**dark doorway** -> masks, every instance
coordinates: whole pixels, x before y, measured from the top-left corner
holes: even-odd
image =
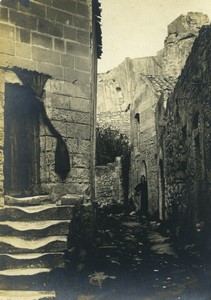
[[[35,97],[31,91],[23,86],[11,84],[5,84],[5,108],[4,129],[5,133],[4,150],[4,189],[6,194],[15,195],[32,195],[38,192],[39,178],[40,153],[39,130],[39,111]]]

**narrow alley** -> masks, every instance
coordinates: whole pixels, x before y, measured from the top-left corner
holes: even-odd
[[[98,212],[97,235],[95,249],[87,256],[81,251],[81,261],[75,265],[78,273],[73,272],[63,275],[61,273],[56,275],[52,283],[56,291],[58,299],[88,300],[109,299],[120,300],[118,299],[162,300],[195,300],[207,300],[211,299],[211,271],[210,264],[204,261],[195,253],[192,258],[188,258],[184,255],[179,255],[172,244],[167,232],[164,234],[160,223],[153,221],[149,221],[144,218],[140,220],[137,215],[124,214],[121,209],[111,210],[107,209],[107,211],[103,210]],[[57,276],[64,276],[64,280],[65,284],[58,286]]]

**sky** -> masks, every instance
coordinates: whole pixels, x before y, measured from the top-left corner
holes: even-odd
[[[100,0],[102,9],[102,28],[103,50],[102,58],[98,62],[98,72],[100,73],[105,72],[119,65],[127,57],[134,58],[155,55],[164,45],[164,40],[167,35],[167,26],[180,15],[191,11],[194,12],[202,12],[208,15],[211,20],[211,0]]]

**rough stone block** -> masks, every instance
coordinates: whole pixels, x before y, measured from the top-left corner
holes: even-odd
[[[4,39],[0,38],[0,52],[3,53],[11,55],[15,55],[15,42],[11,41],[12,40]]]
[[[45,18],[45,6],[43,4],[33,3],[35,2],[30,2],[30,3],[29,7],[26,7],[20,4],[19,5],[19,11],[32,15],[34,15],[38,17]]]
[[[75,60],[75,67],[77,70],[86,71],[88,71],[86,72],[90,71],[91,64],[90,66],[90,60],[85,58],[79,58],[78,56]]]
[[[70,148],[70,153],[78,153],[78,140],[73,138],[67,138],[66,140],[69,150]]]
[[[73,167],[76,167],[89,168],[90,164],[90,156],[88,155],[85,156],[80,154],[76,154],[78,155],[74,155],[73,158]]]
[[[18,2],[13,0],[2,0],[1,3],[1,5],[5,6],[9,8],[11,8],[17,10],[18,8]]]
[[[74,83],[78,81],[78,74],[75,72],[77,71],[72,68],[69,68],[65,67],[64,70],[64,80],[69,82]]]
[[[3,38],[14,40],[15,38],[15,28],[16,27],[5,24],[2,24],[1,22],[0,27],[0,37]]]
[[[82,153],[85,154],[90,153],[91,149],[91,146],[90,141],[83,140],[79,140],[78,153]]]
[[[31,59],[31,47],[28,45],[20,43],[16,43],[16,45],[15,52],[16,56],[21,57],[28,58],[26,59]]]
[[[10,14],[10,19],[11,23],[15,24],[16,25],[25,29],[36,30],[37,30],[37,18],[33,16],[27,15],[23,13],[11,10],[10,9],[9,16]]]
[[[68,96],[62,95],[52,94],[50,98],[51,98],[51,103],[52,107],[62,109],[66,109],[66,110],[70,108],[70,98]]]
[[[53,124],[60,134],[64,137],[66,137],[67,134],[65,133],[67,132],[66,129],[66,124],[62,122],[58,121],[52,121]]]
[[[72,0],[62,0],[64,1],[53,0],[52,2],[52,6],[57,8],[61,10],[67,11],[71,13],[75,13],[76,11],[76,2]]]
[[[80,29],[85,29],[85,31],[88,27],[89,28],[90,21],[89,20],[79,16],[74,16],[74,26]]]
[[[90,85],[81,84],[77,84],[77,97],[83,98],[90,99],[91,95],[89,94],[91,93],[90,89]]]
[[[67,124],[67,137],[79,138],[80,139],[88,140],[90,139],[91,131],[90,126],[81,124]]]
[[[51,92],[55,93],[56,94],[68,95],[69,96],[75,97],[77,93],[77,88],[76,84],[71,83],[66,81],[52,80],[50,82],[50,88]]]
[[[1,54],[0,65],[1,66],[5,67],[8,66],[14,66],[14,56],[9,55]]]
[[[63,40],[57,39],[55,37],[54,42],[54,50],[62,52],[64,52],[65,48],[65,45]]]
[[[90,100],[77,98],[71,98],[70,101],[70,106],[71,110],[79,111],[84,112],[90,112],[91,107],[90,106]]]
[[[57,52],[40,48],[35,46],[33,46],[32,49],[32,56],[34,60],[41,62],[48,63],[56,65],[60,65],[60,54]]]
[[[2,20],[7,22],[8,20],[8,9],[4,7],[0,7],[0,20]]]
[[[64,80],[67,81],[74,83],[77,83],[81,85],[86,85],[90,84],[91,79],[90,78],[90,73],[85,73],[84,71],[74,70],[70,68],[64,68]]]
[[[31,41],[30,32],[29,30],[21,29],[20,30],[20,34],[19,32],[20,36],[20,42],[25,43],[30,43]]]
[[[32,34],[32,44],[34,45],[43,46],[41,47],[52,49],[53,45],[53,41],[51,37],[44,35],[34,32]]]
[[[19,66],[19,67],[28,69],[33,70],[37,69],[36,68],[36,63],[30,60],[28,60],[24,58],[18,57],[14,57],[13,63],[13,67],[15,64],[15,66]]]
[[[78,79],[78,83],[81,84],[87,85],[91,83],[91,77],[90,72],[81,71],[77,70],[75,70],[75,74]]]
[[[3,207],[4,205],[5,199],[4,201],[4,196],[0,196],[0,207]]]
[[[77,41],[80,43],[88,45],[90,44],[90,33],[87,31],[83,31],[78,29],[77,32]]]
[[[90,53],[90,48],[87,46],[72,42],[67,42],[66,45],[66,52],[73,55],[81,57],[89,57]]]
[[[51,76],[54,78],[59,79],[63,79],[63,68],[58,66],[55,66],[51,64],[41,62],[37,62],[36,65],[36,70],[39,72],[50,75]]]
[[[50,34],[48,35],[59,37],[63,37],[63,29],[62,25],[51,22],[47,20],[41,19],[39,19],[38,22],[38,31],[45,34]]]
[[[72,168],[70,172],[69,179],[68,177],[68,182],[74,182],[78,183],[85,182],[89,182],[90,174],[90,173],[89,169],[81,168]]]
[[[63,24],[72,26],[73,24],[73,15],[72,15],[69,13],[62,11],[59,10],[51,7],[47,7],[47,19],[53,22],[57,22]]]
[[[69,27],[64,27],[64,38],[67,39],[74,41],[78,40],[77,39],[77,30],[75,28]]]
[[[78,1],[77,6],[77,14],[88,18],[89,16],[89,9],[87,5],[85,4],[79,3]]]
[[[65,66],[73,69],[74,67],[74,56],[67,54],[61,54],[61,65],[65,67]]]

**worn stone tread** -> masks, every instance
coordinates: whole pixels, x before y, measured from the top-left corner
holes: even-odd
[[[32,221],[51,220],[63,220],[61,219],[67,220],[67,219],[71,220],[74,206],[68,205],[56,206],[58,205],[40,205],[38,206],[17,207],[15,206],[7,206],[0,208],[0,221],[29,221],[34,220]]]
[[[60,268],[65,267],[65,259],[64,254],[63,252],[43,253],[38,253],[34,252],[36,253],[30,253],[10,254],[6,253],[0,254],[0,270],[3,270],[13,268],[51,268],[52,266],[55,268]]]
[[[5,198],[5,205],[14,206],[28,206],[44,205],[52,203],[52,201],[49,196],[50,195],[40,195],[28,197],[14,197],[6,195]]]
[[[18,253],[37,252],[38,248],[40,252],[56,252],[65,250],[67,246],[67,236],[51,236],[42,238],[38,238],[29,240],[18,237],[4,237],[4,236],[0,238],[0,252],[3,253]]]
[[[12,291],[0,290],[0,300],[24,300],[24,299],[28,300],[32,300],[51,299],[55,299],[56,295],[54,291],[48,291],[50,292],[42,291],[30,291],[18,290]]]

